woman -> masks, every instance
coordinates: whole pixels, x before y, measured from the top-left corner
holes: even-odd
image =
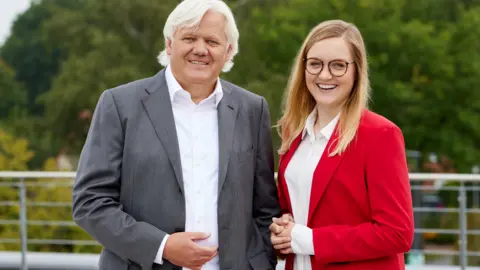
[[[408,173],[402,132],[397,126],[385,118],[368,110],[369,84],[366,51],[362,36],[354,25],[338,20],[322,22],[310,32],[299,52],[286,91],[284,113],[278,123],[282,144],[279,151],[280,155],[278,180],[280,203],[284,214],[291,215],[291,220],[275,219],[270,227],[272,244],[279,253],[287,255],[286,270],[331,269],[399,270],[404,268],[404,253],[410,249],[413,239],[413,213]]]

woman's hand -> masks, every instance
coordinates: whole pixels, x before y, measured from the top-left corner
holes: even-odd
[[[282,254],[288,254],[293,253],[291,246],[291,232],[294,226],[294,221],[293,217],[289,214],[285,214],[280,218],[273,218],[273,222],[269,227],[271,234],[271,241],[273,246],[277,250]]]

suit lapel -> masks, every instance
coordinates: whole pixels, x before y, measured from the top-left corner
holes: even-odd
[[[283,191],[284,189],[284,194],[286,197],[285,199],[288,205],[288,207],[289,213],[293,214],[290,198],[288,190],[288,185],[284,176],[287,167],[299,145],[301,141],[301,134],[295,138],[291,145],[289,149],[281,158],[279,163],[278,180],[279,185],[282,185]]]
[[[222,99],[218,105],[218,118],[219,140],[219,162],[218,195],[221,191],[224,183],[225,182],[228,165],[231,154],[233,140],[234,136],[234,132],[238,111],[238,106],[233,102],[232,93],[231,89],[225,84],[222,84],[222,89],[224,94]],[[221,84],[223,82],[220,80]]]
[[[179,147],[171,102],[165,78],[165,69],[152,78],[152,82],[146,91],[150,94],[141,100],[150,120],[161,143],[166,152],[175,174],[177,182],[183,193],[184,191],[183,179]]]
[[[311,192],[310,197],[310,202],[307,225],[309,225],[313,214],[328,184],[332,178],[335,171],[343,158],[344,154],[340,155],[336,155],[332,157],[329,156],[329,152],[333,151],[337,145],[339,137],[337,133],[338,124],[329,140],[329,141],[315,170],[313,175]]]

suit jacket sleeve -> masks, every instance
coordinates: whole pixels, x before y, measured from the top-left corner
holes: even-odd
[[[122,210],[122,205],[119,201],[121,188],[121,170],[124,136],[122,125],[112,93],[107,90],[100,96],[80,159],[77,171],[76,183],[73,188],[73,220],[107,249],[113,252],[125,260],[129,260],[142,266],[142,269],[150,269],[162,241],[166,233],[145,222],[138,222],[131,216]]]
[[[395,126],[387,128],[379,129],[374,135],[373,131],[368,139],[370,143],[365,145],[366,165],[365,179],[368,191],[372,218],[371,222],[360,224],[356,226],[341,225],[318,228],[313,228],[315,259],[321,263],[346,262],[374,259],[406,252],[411,248],[414,228],[413,221],[413,215],[410,186],[406,160],[403,136],[399,128]]]
[[[262,97],[262,107],[257,150],[256,157],[254,193],[253,210],[254,219],[262,235],[264,241],[267,254],[273,266],[276,265],[277,261],[275,252],[271,243],[269,227],[272,222],[272,217],[280,217],[280,210],[274,175],[274,162],[269,110],[266,101]]]

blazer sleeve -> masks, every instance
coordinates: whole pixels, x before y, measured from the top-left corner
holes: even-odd
[[[284,176],[280,174],[280,169],[279,172],[277,180],[277,184],[278,188],[277,187],[278,193],[279,201],[282,214],[290,213],[291,214],[289,210],[288,203],[286,195],[287,190],[285,190],[285,184],[283,178]],[[279,164],[283,164],[282,163],[283,155],[280,155],[279,158]],[[280,168],[281,165],[279,165]]]
[[[108,89],[100,96],[80,158],[77,172],[76,181],[73,187],[73,218],[76,223],[107,249],[127,261],[141,265],[142,269],[151,269],[155,257],[166,233],[145,222],[138,222],[131,216],[122,210],[122,205],[119,201],[121,185],[121,168],[123,151],[124,133],[113,95]]]
[[[287,192],[284,188],[284,184],[282,179],[283,177],[280,172],[280,170],[279,168],[279,172],[277,179],[277,188],[281,213],[282,215],[288,213],[292,214],[289,212],[288,203],[286,197],[286,192]],[[283,260],[286,259],[287,255],[281,254],[279,250],[275,250],[277,257]],[[280,164],[282,164],[282,160],[284,157],[284,155],[279,155],[279,163]],[[282,165],[279,165],[280,169],[280,167]]]
[[[376,130],[377,135],[372,132],[368,139],[371,143],[365,145],[366,157],[365,179],[368,190],[372,219],[371,221],[355,226],[341,225],[313,228],[313,235],[315,258],[319,263],[347,262],[374,259],[406,252],[411,248],[414,233],[413,212],[409,178],[402,131],[396,126]]]
[[[279,217],[281,213],[278,201],[276,186],[274,176],[274,160],[270,121],[270,116],[268,106],[264,98],[262,98],[262,103],[258,137],[257,142],[256,160],[254,184],[253,215],[255,221],[259,229],[265,244],[265,249],[272,265],[275,266],[277,262],[275,252],[271,243],[269,227],[271,225],[273,217]]]

